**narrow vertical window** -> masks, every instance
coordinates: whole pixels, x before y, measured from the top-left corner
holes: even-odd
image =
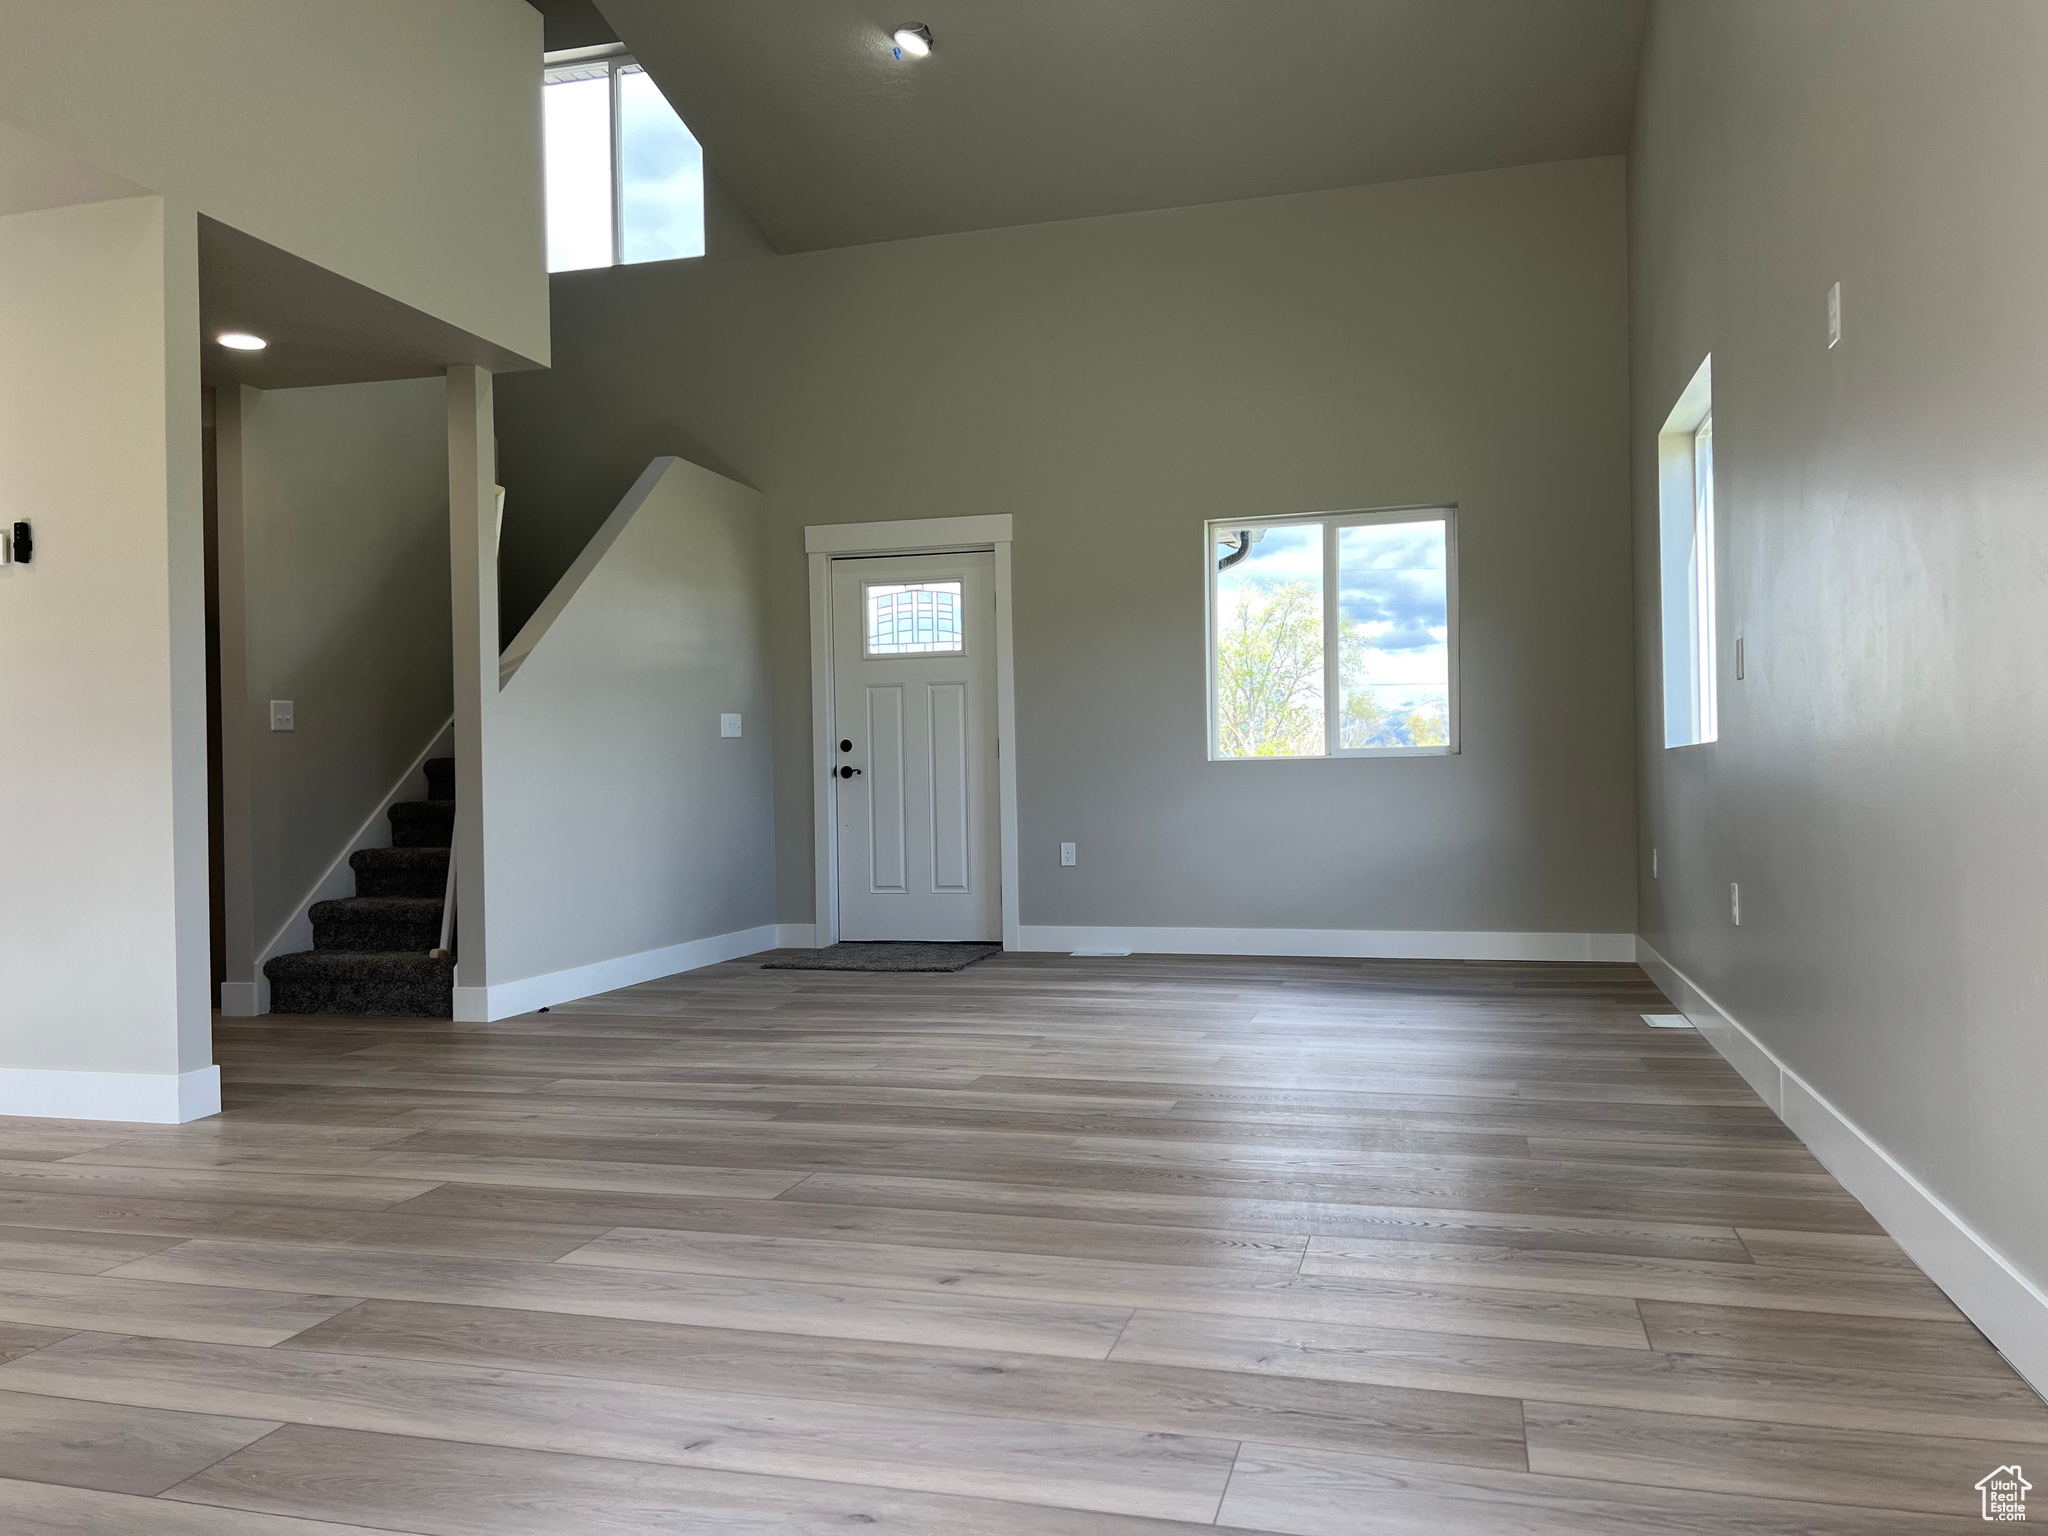
[[[1711,360],[1702,363],[1669,415],[1658,440],[1664,709],[1666,743],[1669,748],[1705,744],[1718,738],[1715,471]]]
[[[1436,518],[1343,525],[1335,529],[1339,619],[1338,656],[1342,703],[1338,739],[1339,750],[1444,748],[1450,740],[1449,600],[1446,521]]]
[[[620,262],[627,263],[697,257],[705,252],[703,172],[702,148],[646,72],[638,64],[624,64],[617,70],[618,112]]]
[[[1216,566],[1212,614],[1215,739],[1214,755],[1228,758],[1325,756],[1325,632],[1322,527],[1317,523],[1212,530],[1212,559]]]
[[[613,264],[611,86],[608,69],[602,62],[548,71],[543,90],[548,269],[553,272]]]
[[[550,272],[701,256],[705,250],[702,148],[642,66],[625,54],[596,51],[550,56],[543,78],[548,264]]]

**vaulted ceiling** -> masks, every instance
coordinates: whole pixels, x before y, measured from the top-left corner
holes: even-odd
[[[1630,135],[1644,0],[879,0],[594,0],[705,144],[707,164],[783,252],[1312,190],[1622,152]],[[901,24],[929,25],[937,45],[927,59],[895,58],[888,34]],[[555,33],[592,22],[591,0],[539,0]]]

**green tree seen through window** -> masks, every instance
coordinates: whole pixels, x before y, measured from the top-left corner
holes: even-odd
[[[1323,615],[1319,593],[1305,581],[1248,575],[1225,595],[1232,604],[1216,643],[1217,735],[1222,756],[1325,756]],[[1415,698],[1411,687],[1393,687],[1394,704],[1368,676],[1373,657],[1385,654],[1374,644],[1375,632],[1362,621],[1340,620],[1338,716],[1339,745],[1347,750],[1444,747],[1449,740],[1447,699]]]
[[[1306,582],[1248,578],[1237,587],[1233,612],[1216,640],[1216,676],[1219,748],[1229,757],[1322,755],[1325,747],[1321,688],[1324,659],[1320,603]]]

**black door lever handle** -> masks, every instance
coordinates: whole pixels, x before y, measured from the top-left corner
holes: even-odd
[[[848,766],[843,766],[838,771],[840,778],[847,779],[862,773],[861,769]]]

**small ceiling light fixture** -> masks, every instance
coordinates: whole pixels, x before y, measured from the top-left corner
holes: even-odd
[[[893,34],[898,58],[906,54],[920,58],[927,56],[933,49],[933,38],[930,28],[922,23],[898,27]]]
[[[268,344],[266,339],[247,332],[227,331],[219,334],[216,338],[218,344],[233,350],[253,352],[265,349]]]

